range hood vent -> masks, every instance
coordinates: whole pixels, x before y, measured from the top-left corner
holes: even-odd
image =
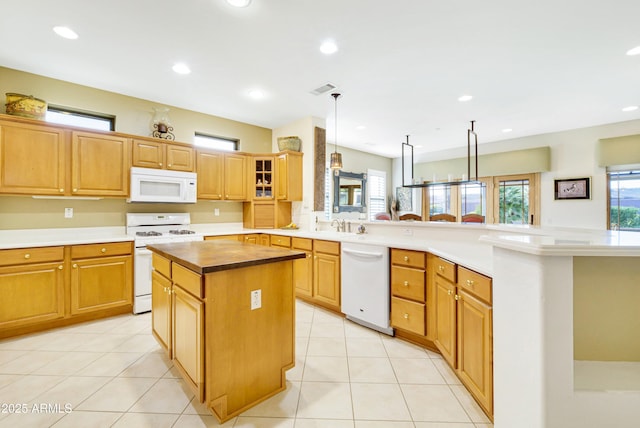
[[[327,83],[309,92],[312,94],[315,95],[320,95],[333,90],[337,88],[336,86],[330,83]]]

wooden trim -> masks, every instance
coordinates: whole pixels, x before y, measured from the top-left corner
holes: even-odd
[[[324,200],[326,191],[325,186],[326,151],[326,130],[322,128],[316,127],[314,129],[314,156],[313,160],[314,164],[314,211],[324,211]]]

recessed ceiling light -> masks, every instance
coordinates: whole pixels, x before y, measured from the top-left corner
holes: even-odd
[[[630,49],[626,54],[630,56],[637,55],[639,55],[640,53],[640,46],[637,46],[637,47]]]
[[[182,75],[190,74],[191,72],[190,68],[185,64],[183,63],[177,63],[172,66],[173,71],[179,74],[184,74]]]
[[[226,0],[228,4],[234,7],[240,8],[247,7],[251,2],[251,0]]]
[[[360,125],[355,128],[358,130],[362,130],[366,129],[366,126],[362,125]]]
[[[473,97],[470,95],[463,95],[458,98],[458,101],[463,102],[465,102],[471,100]]]
[[[512,132],[512,129],[510,128],[504,128],[506,129],[502,129],[503,134],[504,133],[507,133]]]
[[[622,111],[625,112],[629,112],[637,110],[640,107],[633,105],[632,106],[628,106],[623,108]]]
[[[323,42],[320,47],[320,51],[324,54],[329,55],[334,53],[338,51],[338,48],[335,42],[331,40],[326,40],[328,41]]]
[[[61,37],[68,39],[74,40],[78,38],[78,34],[68,27],[64,26],[56,26],[52,28],[54,32]]]
[[[247,92],[248,96],[254,99],[259,100],[257,99],[262,99],[265,97],[265,93],[262,90],[258,89],[252,89],[254,90],[250,90]]]

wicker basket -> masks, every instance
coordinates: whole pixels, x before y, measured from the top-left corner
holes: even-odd
[[[289,136],[285,137],[278,137],[277,142],[278,140],[278,147],[280,151],[288,150],[293,151],[300,151],[301,145],[301,139],[296,136]]]
[[[34,97],[30,95],[26,95],[14,93],[6,93],[6,114],[36,119],[44,119],[47,111],[47,103],[43,100]]]

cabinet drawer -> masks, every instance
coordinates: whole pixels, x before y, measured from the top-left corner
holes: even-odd
[[[321,253],[331,254],[336,255],[340,255],[340,246],[339,242],[319,240],[315,240],[314,243],[315,251]]]
[[[132,242],[118,242],[116,243],[103,243],[97,244],[77,245],[71,246],[71,255],[72,259],[88,258],[105,256],[122,255],[127,255],[132,253]]]
[[[168,279],[171,278],[171,264],[170,260],[161,256],[156,253],[152,253],[152,263],[153,269],[164,276]]]
[[[491,278],[485,276],[460,266],[458,268],[458,286],[481,299],[490,304],[492,303],[492,282]]]
[[[312,239],[304,238],[299,238],[296,237],[292,238],[292,244],[291,248],[296,249],[310,251],[312,251],[313,246],[312,243]]]
[[[271,236],[271,246],[276,246],[290,248],[291,246],[291,237],[286,236],[272,235]]]
[[[416,269],[398,266],[392,266],[391,271],[391,290],[393,295],[406,298],[424,303],[425,301],[425,271],[420,269]]]
[[[391,302],[391,322],[392,326],[421,335],[425,335],[425,305],[418,303],[395,297],[392,297]]]
[[[425,267],[425,256],[424,252],[395,249],[391,249],[391,263],[394,264],[407,266],[424,269]]]
[[[437,257],[435,260],[436,265],[431,267],[431,269],[435,269],[435,273],[450,281],[456,283],[456,265],[453,263],[444,259]]]
[[[53,261],[62,261],[64,256],[64,250],[62,246],[58,247],[46,247],[30,248],[14,249],[0,250],[0,266],[5,266],[21,264],[46,262]]]
[[[204,298],[204,293],[201,279],[201,275],[198,274],[177,264],[173,263],[172,266],[172,274],[171,278],[174,284],[176,284],[196,297],[200,298]]]

